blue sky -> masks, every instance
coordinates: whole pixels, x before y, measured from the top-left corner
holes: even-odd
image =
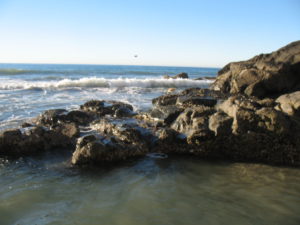
[[[270,52],[291,42],[300,39],[300,0],[253,0],[249,1],[235,0],[202,0],[97,0],[0,0],[0,62],[33,63],[70,63],[93,64],[156,65],[220,67],[232,61],[244,60],[263,52]],[[133,57],[137,53],[137,58]]]

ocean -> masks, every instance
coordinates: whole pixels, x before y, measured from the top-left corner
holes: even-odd
[[[229,225],[233,224],[244,225],[300,225],[300,170],[296,168],[278,167],[253,163],[237,163],[222,161],[209,161],[187,156],[169,156],[165,158],[155,158],[152,154],[139,159],[128,160],[120,164],[96,168],[77,168],[70,164],[71,152],[55,151],[32,157],[23,157],[13,160],[0,157],[0,225],[100,225]],[[218,68],[159,67],[151,66],[60,65],[59,65],[0,64],[0,130],[16,127],[23,122],[36,116],[45,110],[54,108],[77,109],[79,105],[91,99],[119,100],[132,104],[137,111],[148,111],[151,106],[151,99],[164,93],[171,87],[178,91],[191,87],[208,87],[212,80],[192,80],[195,78],[216,76]],[[186,71],[191,79],[181,80],[163,79],[163,75],[173,75]]]
[[[189,87],[207,87],[211,82],[211,80],[192,80],[195,78],[216,76],[217,68],[168,67],[150,66],[123,66],[101,65],[59,65],[15,64],[0,64],[0,130],[15,127],[28,119],[36,116],[48,109],[60,108],[67,109],[76,109],[81,104],[92,99],[117,100],[126,102],[132,104],[135,110],[140,111],[148,110],[151,106],[151,99],[165,93],[168,88],[177,88],[178,91]],[[175,75],[182,72],[188,72],[190,79],[163,79],[163,75]]]

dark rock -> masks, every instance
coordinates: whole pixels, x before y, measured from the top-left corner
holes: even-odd
[[[247,61],[237,62],[226,65],[223,69],[219,71],[218,76],[212,87],[215,90],[219,90],[224,93],[232,93],[230,94],[244,93],[250,96],[262,97],[273,96],[278,96],[287,92],[300,90],[300,41],[296,41],[276,51],[269,54],[261,54]]]
[[[186,135],[189,143],[189,140],[196,140],[200,141],[211,138],[213,133],[214,132],[210,131],[208,126],[209,116],[215,112],[213,108],[202,106],[192,108],[188,108],[178,116],[178,118],[172,123],[171,128],[180,133],[182,133]]]
[[[155,107],[151,110],[149,114],[152,118],[162,120],[163,123],[169,125],[176,119],[183,110],[183,109],[173,105],[169,105],[171,106],[159,106]]]
[[[188,79],[189,78],[187,73],[181,72],[183,73],[180,73],[174,76],[164,75],[164,78],[167,79],[179,79],[177,78],[184,79]]]
[[[34,126],[18,129],[5,131],[0,134],[0,155],[5,156],[17,157],[29,155],[33,155],[44,152],[47,150],[58,148],[70,149],[70,148],[74,147],[75,141],[75,137],[77,137],[79,133],[78,127],[74,124],[63,124],[53,130],[40,126]]]
[[[197,106],[202,105],[206,106],[211,107],[215,106],[217,102],[217,100],[212,98],[207,98],[195,96],[196,97],[186,96],[181,96],[177,98],[176,104],[179,105],[186,107]]]
[[[61,116],[61,120],[64,122],[70,123],[74,123],[80,125],[87,125],[95,119],[96,118],[92,115],[86,112],[77,110],[74,110],[69,112],[65,115]]]
[[[155,138],[151,131],[139,125],[137,121],[133,119],[122,120],[105,118],[95,122],[92,126],[99,134],[88,135],[78,139],[77,146],[72,158],[72,163],[77,165],[82,164],[87,164],[91,163],[100,165],[104,162],[124,160],[130,157],[135,157],[144,155],[148,153],[150,148],[155,142]]]
[[[217,77],[212,77],[207,76],[203,77],[196,78],[193,80],[215,80],[216,78]]]
[[[143,156],[148,153],[146,149],[136,148],[132,146],[117,142],[111,138],[104,137],[100,138],[97,136],[89,135],[89,136],[78,139],[77,147],[72,157],[72,163],[75,165],[94,164],[101,165],[108,162],[124,160],[128,158],[133,157]]]
[[[37,125],[48,126],[52,126],[58,123],[58,122],[61,118],[67,114],[67,110],[61,109],[50,109],[52,110],[48,110],[43,113],[37,118],[36,123]]]
[[[58,125],[60,126],[55,127],[55,131],[58,133],[63,135],[64,136],[71,138],[75,138],[79,136],[80,132],[78,125],[75,123],[67,123],[63,124]]]
[[[173,95],[169,94],[167,95],[163,95],[159,97],[152,99],[152,103],[153,105],[162,106],[175,105],[177,101],[177,99],[179,95]]]
[[[227,114],[220,112],[216,112],[216,113],[209,117],[209,129],[213,131],[214,132],[216,136],[225,135],[223,136],[232,134],[232,128],[233,118],[229,117]]]
[[[81,110],[92,113],[96,114],[98,116],[103,116],[107,115],[116,116],[132,116],[136,114],[133,111],[133,107],[130,105],[122,102],[116,101],[107,101],[91,100],[80,106]]]

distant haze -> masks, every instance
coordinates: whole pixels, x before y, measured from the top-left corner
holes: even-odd
[[[86,0],[66,1],[52,0],[0,0],[0,63],[50,63],[148,65],[190,66],[203,67],[221,67],[231,61],[245,60],[257,54],[273,51],[293,41],[300,39],[300,0],[255,0],[249,1],[227,0],[222,1],[210,0],[205,1],[195,0],[117,0],[106,1]]]

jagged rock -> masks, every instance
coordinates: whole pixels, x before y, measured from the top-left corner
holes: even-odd
[[[95,117],[89,113],[77,110],[72,111],[68,112],[67,110],[61,109],[54,109],[52,110],[48,110],[43,113],[39,116],[37,118],[35,122],[38,125],[45,126],[49,127],[58,125],[62,123],[75,123],[79,125],[86,125],[88,124],[95,119]]]
[[[165,80],[166,79],[179,79],[177,78],[184,79],[188,79],[189,78],[187,73],[181,72],[183,73],[180,73],[174,76],[165,75],[163,76]]]
[[[269,54],[263,54],[256,56],[248,61],[236,62],[226,65],[223,69],[219,71],[218,76],[212,87],[215,90],[219,90],[224,93],[232,93],[230,94],[244,93],[250,96],[264,97],[271,96],[278,96],[286,92],[300,90],[300,41],[296,41],[276,51]]]
[[[79,136],[80,132],[78,125],[75,123],[66,123],[62,124],[59,124],[61,125],[57,126],[54,128],[56,132],[62,134],[64,136],[71,138],[75,138]]]
[[[179,115],[183,110],[183,109],[178,107],[174,105],[169,105],[171,106],[159,106],[155,107],[151,110],[149,114],[152,118],[161,120],[164,124],[170,125]]]
[[[93,164],[101,165],[102,163],[116,161],[124,160],[131,157],[135,157],[144,155],[147,153],[147,149],[136,148],[132,146],[119,142],[112,138],[95,136],[96,135],[89,135],[78,139],[76,150],[73,154],[72,158],[72,162],[74,165]]]
[[[65,122],[70,123],[74,123],[80,125],[87,125],[95,119],[96,118],[92,115],[86,112],[81,111],[77,110],[74,110],[69,112],[65,115],[62,115],[61,118],[62,121]]]
[[[156,106],[162,106],[175,105],[177,101],[177,99],[179,95],[173,95],[167,94],[169,95],[163,95],[159,97],[155,98],[152,100],[152,104]]]
[[[69,148],[73,146],[75,141],[74,137],[78,135],[78,131],[74,125],[70,124],[68,125],[63,125],[59,129],[55,130],[50,130],[44,127],[38,126],[28,127],[24,128],[5,131],[0,134],[0,155],[7,156],[18,157],[28,155],[32,155],[43,152],[47,150],[54,148]]]
[[[190,141],[188,140],[195,140],[197,136],[198,140],[201,140],[210,139],[212,136],[213,132],[209,130],[208,125],[209,116],[215,112],[214,108],[203,106],[197,106],[199,107],[188,108],[178,116],[178,118],[172,123],[171,128],[180,133],[186,134],[188,142]]]
[[[57,124],[60,119],[67,114],[67,110],[63,109],[51,109],[46,111],[39,116],[35,122],[38,125],[47,126],[51,126]]]
[[[80,109],[86,112],[89,112],[95,114],[99,116],[104,116],[106,115],[126,117],[136,115],[133,111],[133,107],[129,104],[117,101],[107,101],[91,100],[80,106]]]
[[[232,134],[232,128],[233,118],[230,117],[226,114],[222,112],[217,112],[210,116],[209,119],[209,129],[213,131],[214,132],[216,136],[225,135],[223,136]]]
[[[259,120],[258,126],[262,128],[267,131],[273,132],[277,134],[292,134],[294,135],[291,129],[292,123],[293,122],[288,119],[288,117],[283,114],[284,113],[278,111],[273,108],[269,107],[265,107],[265,108],[260,109],[255,112],[259,117],[260,121]]]
[[[216,99],[200,97],[196,96],[181,96],[177,98],[176,105],[178,105],[186,107],[197,106],[202,105],[210,107],[212,107],[216,105],[217,101]]]
[[[300,117],[300,91],[299,91],[283,95],[276,99],[276,102],[280,104],[276,107],[276,109],[280,110],[285,113],[291,116],[295,116]]]
[[[104,162],[123,160],[130,157],[134,157],[144,155],[148,152],[150,147],[155,143],[155,138],[151,131],[140,126],[137,121],[133,119],[127,120],[120,120],[104,118],[96,122],[91,126],[99,133],[96,134],[85,136],[79,139],[78,140],[75,152],[73,153],[72,162],[74,164],[86,164],[91,163],[100,164]]]

